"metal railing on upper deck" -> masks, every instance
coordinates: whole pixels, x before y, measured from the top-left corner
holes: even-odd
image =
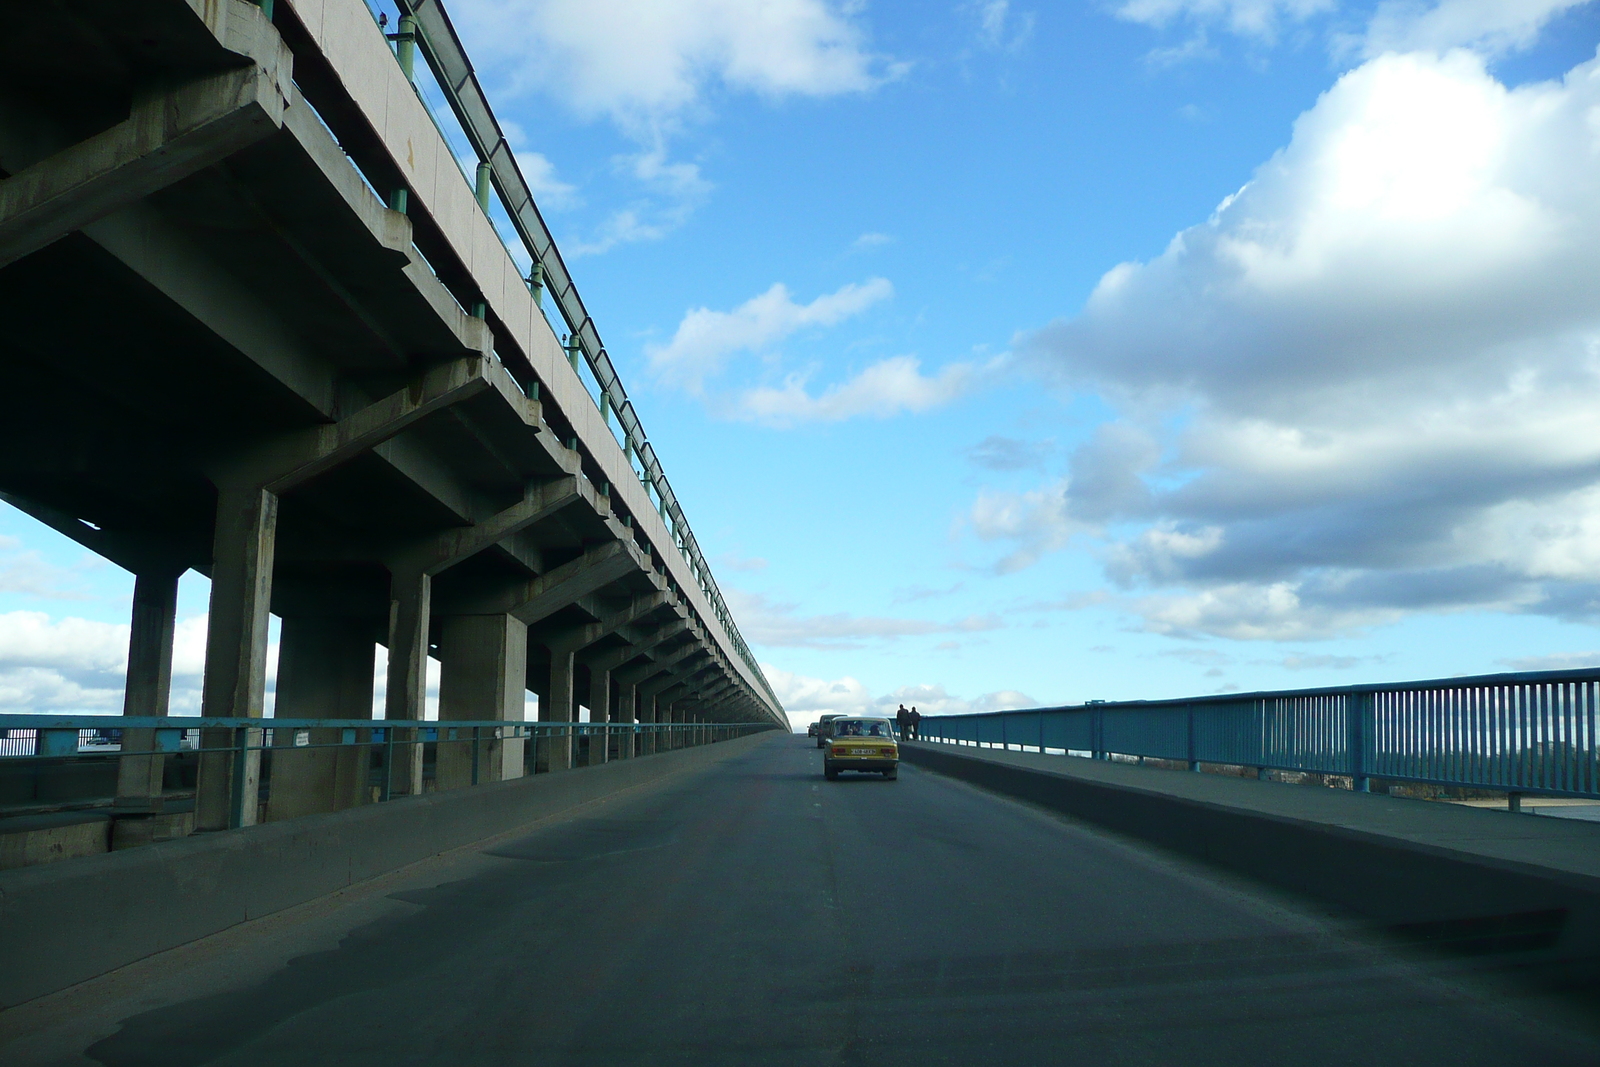
[[[548,228],[447,13],[439,0],[392,0],[410,25],[396,34],[418,49],[477,157],[479,201],[487,214],[487,195],[493,189],[534,266],[528,282],[532,290],[548,289],[570,334],[569,355],[577,372],[576,354],[581,353],[599,390],[597,405],[608,426],[614,414],[621,432],[621,444],[630,466],[637,456],[641,484],[654,490],[660,514],[734,648],[774,706],[782,707],[736,624],[660,462]],[[448,147],[450,138],[441,127],[440,132]]]
[[[1208,763],[1349,777],[1354,788],[1366,790],[1371,778],[1539,795],[1600,796],[1600,669],[1505,674],[1391,684],[1211,696],[1172,700],[1115,702],[922,718],[919,739],[970,746],[1054,750],[1104,759],[1116,755],[1186,762],[1193,771]]]

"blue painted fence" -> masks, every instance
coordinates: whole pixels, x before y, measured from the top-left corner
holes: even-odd
[[[1204,763],[1349,776],[1354,788],[1367,790],[1371,778],[1547,795],[1600,796],[1600,751],[1596,741],[1600,716],[1600,669],[1494,675],[1392,684],[1225,695],[1172,700],[1115,702],[923,718],[921,740],[976,746],[1064,751],[1099,758],[1123,755],[1185,762],[1196,771]]]

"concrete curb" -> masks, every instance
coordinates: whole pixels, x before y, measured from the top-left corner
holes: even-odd
[[[1600,877],[1473,853],[1465,834],[1460,848],[1441,847],[1368,830],[1162,793],[1155,777],[1146,788],[1089,780],[1071,774],[1024,766],[943,745],[909,744],[901,746],[902,761],[1014,798],[1034,803],[1305,897],[1412,941],[1462,954],[1493,957],[1515,964],[1558,964],[1562,978],[1600,975]],[[1353,812],[1370,796],[1347,793]]]
[[[613,762],[601,766],[434,794],[7,871],[0,873],[0,941],[5,963],[0,969],[0,1010],[90,979],[141,958],[350,886],[445,851],[492,837],[598,799],[738,756],[780,734],[770,731],[722,743]]]

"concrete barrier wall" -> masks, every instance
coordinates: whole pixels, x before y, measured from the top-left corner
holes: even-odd
[[[0,873],[0,1010],[86,980],[150,955],[313,899],[443,852],[512,830],[630,788],[709,766],[771,740],[769,732],[717,744],[608,763],[594,767],[415,797],[328,814],[210,834]]]
[[[1539,826],[1560,821],[1351,793],[1317,796],[1318,819],[1252,810],[1243,791],[1240,805],[1163,793],[1161,780],[1170,772],[1128,767],[1118,783],[1075,777],[1065,765],[1058,771],[1020,764],[1021,760],[1078,763],[1070,758],[983,752],[927,743],[902,745],[902,760],[1011,797],[1037,804],[1294,893],[1411,940],[1474,955],[1557,964],[1563,978],[1600,976],[1600,878],[1576,871],[1486,855],[1472,850],[1473,832],[1483,818],[1527,819],[1526,832],[1559,831],[1551,856],[1573,852],[1572,826]],[[1398,832],[1394,805],[1426,805],[1429,820],[1459,817],[1458,848],[1409,840]],[[1282,799],[1294,803],[1292,792],[1315,787],[1219,780],[1222,791],[1233,785],[1290,791]],[[1328,800],[1344,811],[1329,819]]]

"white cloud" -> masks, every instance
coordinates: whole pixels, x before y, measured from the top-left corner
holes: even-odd
[[[130,627],[70,617],[56,621],[42,611],[14,611],[0,614],[0,668],[33,667],[117,675],[125,671]]]
[[[950,695],[941,684],[908,684],[885,694],[874,695],[856,678],[821,679],[789,672],[768,664],[762,664],[761,668],[784,707],[793,728],[801,731],[824,714],[882,715],[891,717],[902,703],[926,715],[952,714],[975,711],[991,711],[1037,706],[1037,702],[1022,692],[1006,690],[993,692],[970,700]]]
[[[1269,41],[1275,38],[1282,21],[1299,22],[1335,8],[1337,0],[1124,0],[1115,10],[1121,19],[1161,28],[1176,22],[1185,21],[1203,25],[1212,23],[1221,24],[1235,34]]]
[[[1517,671],[1567,670],[1600,667],[1600,651],[1591,651],[1550,654],[1551,655],[1503,659],[1496,662]]]
[[[1442,52],[1459,46],[1492,55],[1530,47],[1544,26],[1559,15],[1592,0],[1440,0],[1432,5],[1412,0],[1385,0],[1375,12],[1362,43],[1362,50],[1368,58],[1388,52],[1427,50]]]
[[[16,611],[0,615],[0,710],[24,713],[117,713],[122,711],[130,626],[71,617],[56,619],[40,611]],[[169,709],[172,714],[197,714],[200,710],[206,641],[206,614],[179,619],[175,624]],[[268,687],[276,672],[277,642],[268,647]]]
[[[1053,454],[1055,446],[1053,441],[1025,441],[1000,435],[991,435],[968,450],[968,458],[979,467],[999,471],[1012,471],[1040,467]]]
[[[719,91],[748,92],[772,100],[866,92],[904,73],[908,66],[870,53],[856,2],[837,5],[827,0],[478,0],[455,9],[455,20],[483,71],[492,72],[501,94],[546,93],[583,118],[607,117],[642,150],[618,163],[639,188],[639,195],[607,212],[603,221],[589,232],[562,240],[569,259],[599,254],[623,244],[657,240],[685,224],[710,189],[694,163],[667,161],[666,143],[690,119],[705,115],[707,98]],[[525,151],[517,156],[539,202],[559,211],[579,204],[576,188],[557,179],[546,158]],[[519,127],[507,131],[519,144],[527,140]]]
[[[803,376],[791,376],[782,387],[763,386],[747,390],[739,398],[734,416],[776,428],[789,428],[803,423],[840,421],[859,416],[887,418],[905,411],[920,412],[941,406],[978,388],[1002,364],[999,358],[983,365],[960,362],[948,364],[932,377],[921,374],[919,360],[911,356],[898,356],[875,363],[847,381],[828,387],[820,396],[809,393]]]
[[[986,48],[996,51],[1019,51],[1031,37],[1036,22],[1033,12],[1012,12],[1009,0],[982,0],[972,6],[978,18],[978,41]]]
[[[57,620],[40,611],[15,611],[0,614],[0,711],[20,713],[120,713],[122,703],[130,627],[71,617]]]
[[[895,238],[890,235],[878,232],[864,232],[852,242],[851,249],[855,251],[862,251],[870,248],[883,246],[894,242]]]
[[[1011,573],[1033,565],[1043,554],[1063,548],[1082,527],[1067,517],[1066,481],[1056,481],[1036,489],[1023,492],[982,489],[967,518],[977,536],[985,540],[1006,540],[1016,542],[1016,546],[994,566],[998,573]]]
[[[857,649],[873,641],[889,641],[904,637],[946,633],[975,633],[1001,628],[1003,622],[994,615],[976,615],[949,621],[849,615],[845,613],[813,616],[797,616],[794,605],[775,601],[766,596],[737,589],[724,589],[725,595],[743,633],[752,643],[776,647],[802,647],[822,649]]]
[[[577,187],[556,177],[554,164],[543,154],[531,151],[517,151],[515,155],[516,162],[538,206],[543,210],[567,210],[577,206],[581,203]]]
[[[617,156],[612,160],[613,168],[642,191],[628,206],[613,210],[589,238],[579,238],[564,242],[565,254],[572,259],[603,253],[619,245],[658,240],[682,226],[710,194],[713,185],[702,176],[697,164],[669,161],[664,138],[658,135],[651,146],[638,152]]]
[[[824,0],[554,0],[479,0],[459,7],[454,16],[480,62],[505,72],[513,89],[546,91],[582,115],[606,115],[633,132],[655,128],[699,107],[710,89],[723,88],[775,99],[792,96],[820,97],[868,91],[901,69],[870,52],[854,4],[835,5]]]
[[[989,536],[1015,540],[1024,555],[1088,528],[1107,539],[1108,574],[1130,591],[1151,629],[1256,638],[1320,637],[1387,622],[1414,611],[1534,611],[1578,620],[1600,616],[1600,443],[1591,430],[1600,392],[1600,222],[1600,61],[1584,63],[1559,81],[1506,88],[1487,73],[1480,57],[1462,52],[1379,57],[1348,73],[1296,122],[1293,139],[1205,223],[1182,232],[1155,261],[1119,265],[1105,275],[1080,315],[1019,340],[1018,359],[1069,388],[1100,393],[1126,415],[1074,454],[1065,489],[1047,482],[1034,497],[979,498]]]
[[[66,569],[51,563],[37,551],[23,549],[22,541],[11,537],[0,538],[0,592],[22,594],[46,599],[65,600],[88,600],[92,598],[83,581],[83,572],[105,565],[103,561],[86,553],[82,563]]]
[[[0,669],[0,711],[23,714],[119,714],[123,700],[123,688],[120,677],[115,685],[98,685],[85,681],[77,681],[60,671],[43,668],[24,667]]]
[[[728,313],[703,307],[689,311],[680,323],[671,341],[664,345],[648,345],[645,352],[653,373],[697,395],[702,394],[705,379],[719,373],[733,353],[760,351],[805,328],[833,326],[892,296],[894,287],[884,278],[872,278],[861,284],[849,283],[832,294],[825,294],[802,306],[794,302],[786,285],[778,283]]]

